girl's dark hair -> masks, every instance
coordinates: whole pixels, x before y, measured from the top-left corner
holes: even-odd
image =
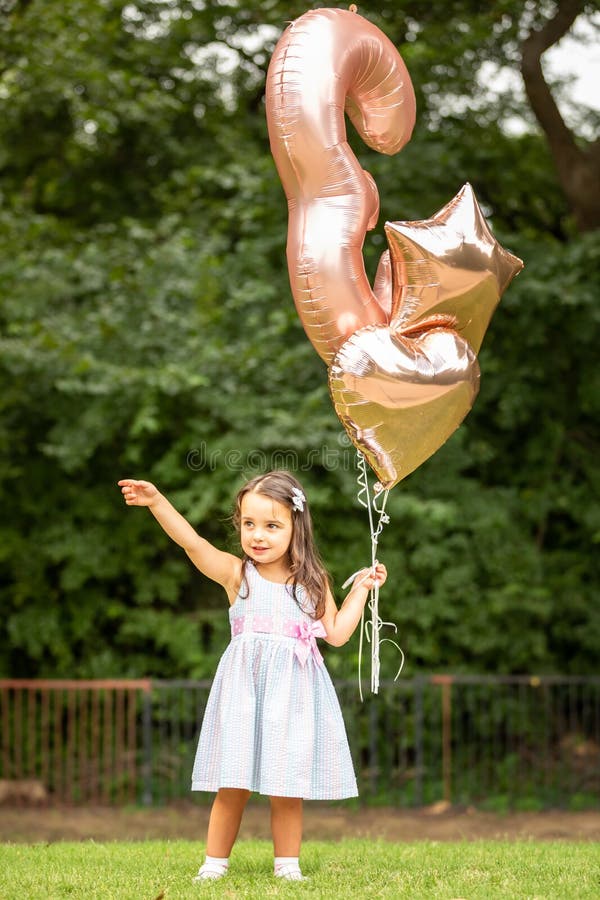
[[[301,585],[305,589],[309,602],[309,608],[301,607],[315,619],[320,619],[325,611],[327,592],[330,582],[329,576],[321,560],[314,542],[312,521],[306,500],[302,511],[293,507],[293,488],[302,491],[302,487],[295,477],[286,471],[279,470],[270,472],[252,479],[240,490],[236,498],[233,522],[239,534],[241,523],[241,504],[245,495],[252,492],[264,495],[280,503],[290,510],[292,519],[292,535],[289,550],[291,576],[288,580],[292,586],[294,598],[299,604],[297,588]],[[242,562],[242,584],[248,589],[246,577],[246,566],[250,559],[245,553]]]

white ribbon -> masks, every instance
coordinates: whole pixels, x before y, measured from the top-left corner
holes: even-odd
[[[397,634],[397,627],[394,623],[383,621],[378,612],[379,585],[375,584],[371,590],[368,605],[371,618],[366,623],[364,608],[361,617],[359,644],[358,677],[360,699],[363,701],[361,676],[363,644],[365,638],[371,645],[371,692],[377,694],[379,690],[379,673],[380,669],[379,648],[381,643],[388,642],[394,645],[401,655],[400,666],[395,676],[394,681],[400,676],[404,663],[404,654],[397,642],[390,638],[380,638],[380,631],[385,626],[391,626]],[[379,536],[385,525],[389,523],[389,516],[384,512],[389,492],[380,488],[371,501],[369,490],[367,465],[363,454],[357,450],[357,463],[359,470],[357,480],[359,487],[357,500],[368,510],[371,541],[371,556],[373,573],[377,564],[376,554]],[[343,583],[342,590],[350,585],[363,569],[354,573]],[[382,504],[377,506],[377,496],[382,493]],[[378,513],[379,517],[375,525],[373,509]]]

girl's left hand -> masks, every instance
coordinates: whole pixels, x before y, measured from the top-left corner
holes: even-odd
[[[374,566],[363,570],[356,576],[352,587],[360,587],[370,590],[376,586],[381,587],[385,582],[387,578],[387,570],[384,564],[378,563]]]

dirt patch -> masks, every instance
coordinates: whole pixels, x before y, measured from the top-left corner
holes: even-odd
[[[572,812],[554,811],[498,815],[470,809],[447,809],[442,805],[422,810],[397,810],[389,807],[353,810],[308,802],[305,806],[305,839],[322,840],[338,840],[345,837],[364,837],[402,842],[423,840],[446,841],[489,839],[534,840],[600,840],[600,812]],[[157,809],[86,807],[19,808],[3,807],[0,813],[0,841],[29,842],[93,839],[97,841],[116,840],[179,839],[205,840],[210,807],[184,803]],[[245,812],[240,832],[240,839],[256,838],[269,839],[269,810],[266,804],[249,805]]]

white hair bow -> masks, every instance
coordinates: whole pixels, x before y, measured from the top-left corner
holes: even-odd
[[[306,499],[305,495],[300,489],[296,488],[292,488],[292,498],[293,509],[301,512],[304,511],[304,506]]]

